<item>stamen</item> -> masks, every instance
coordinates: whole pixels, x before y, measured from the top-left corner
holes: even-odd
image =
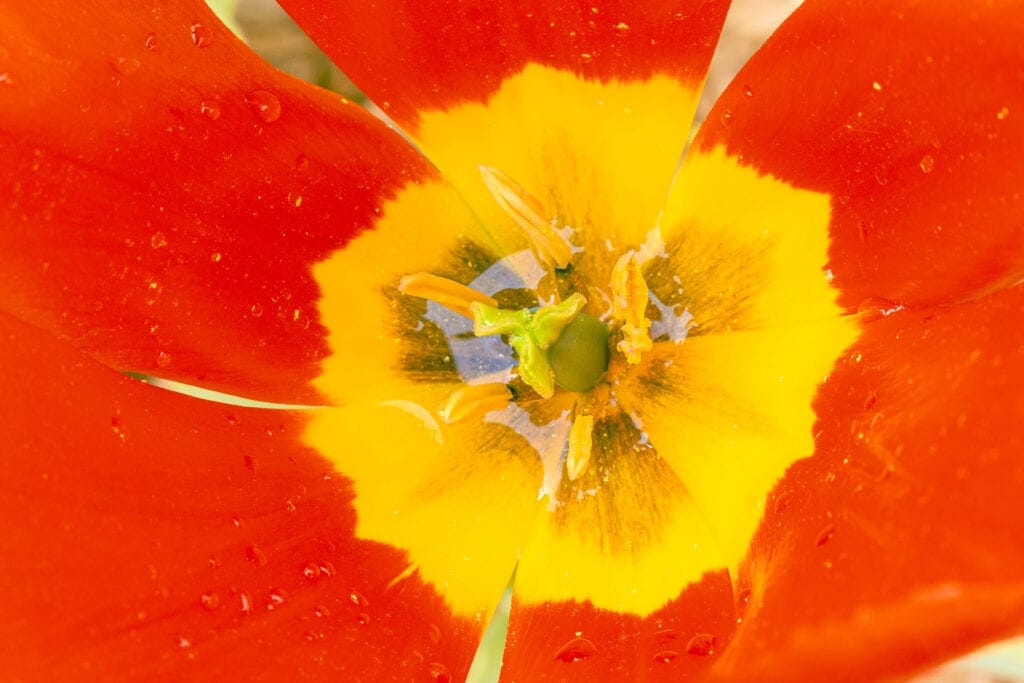
[[[566,459],[566,468],[570,480],[574,481],[585,473],[591,456],[592,448],[592,436],[594,421],[593,415],[581,415],[576,417],[570,429],[568,443],[568,451]]]
[[[539,259],[549,267],[563,269],[567,267],[572,257],[571,245],[555,231],[550,222],[544,218],[544,209],[540,202],[511,178],[497,169],[482,165],[478,167],[486,186],[503,210],[523,229]]]
[[[451,394],[439,412],[446,423],[451,424],[471,418],[478,417],[494,410],[502,410],[512,398],[512,393],[504,383],[498,382],[489,383],[463,386]]]
[[[434,301],[466,317],[474,317],[470,306],[475,302],[497,307],[497,301],[484,293],[450,279],[424,272],[420,272],[404,276],[399,283],[398,289],[402,294]]]
[[[546,351],[584,306],[587,300],[581,293],[575,293],[559,304],[544,307],[532,314],[529,310],[505,310],[481,303],[471,303],[471,310],[474,320],[474,335],[481,336],[498,334],[507,336],[509,345],[513,347],[519,359],[518,375],[543,398],[550,398],[554,393],[554,376],[548,360]]]
[[[646,316],[646,309],[649,298],[649,289],[643,277],[640,264],[634,251],[630,251],[619,259],[612,270],[611,285],[613,295],[612,308],[612,317],[623,322],[621,329],[624,338],[618,342],[617,349],[625,355],[628,364],[640,363],[641,353],[650,350],[653,344],[648,331],[652,323]]]

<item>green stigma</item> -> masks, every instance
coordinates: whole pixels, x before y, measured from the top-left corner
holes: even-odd
[[[580,313],[587,300],[582,294],[576,293],[558,304],[543,307],[532,313],[528,309],[504,310],[479,302],[472,303],[471,308],[474,318],[474,333],[478,336],[497,334],[505,335],[519,358],[518,372],[523,381],[545,399],[553,396],[555,383],[571,391],[586,391],[593,388],[607,368],[609,355],[608,344],[609,331],[605,325],[591,316]]]

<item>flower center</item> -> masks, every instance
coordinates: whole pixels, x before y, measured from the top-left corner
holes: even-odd
[[[431,300],[473,321],[473,334],[477,337],[497,336],[516,353],[515,377],[509,382],[486,382],[468,385],[452,393],[440,413],[448,423],[479,417],[504,408],[510,401],[553,398],[557,387],[580,395],[574,403],[574,420],[567,436],[566,471],[572,481],[585,473],[591,450],[596,400],[590,394],[609,374],[612,336],[626,366],[640,363],[642,353],[652,350],[651,322],[645,314],[651,296],[636,253],[631,250],[620,257],[612,270],[610,283],[611,305],[604,321],[582,311],[588,299],[578,291],[558,301],[537,307],[505,308],[493,297],[460,282],[428,273],[413,273],[402,278],[398,290],[405,295]],[[497,203],[523,231],[537,260],[552,278],[572,268],[574,249],[553,219],[546,219],[543,205],[523,187],[497,169],[480,166],[481,177]],[[611,375],[621,372],[621,361]]]

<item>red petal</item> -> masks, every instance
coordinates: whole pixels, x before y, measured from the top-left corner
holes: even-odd
[[[65,3],[43,1],[8,4],[1,10],[0,146],[4,151],[0,167],[0,298],[6,311],[58,333],[117,369],[148,373],[266,399],[309,403],[319,399],[309,384],[327,350],[316,307],[319,291],[309,269],[374,221],[383,203],[409,181],[436,175],[413,149],[361,110],[287,78],[256,60],[199,2],[166,4],[151,10],[134,3],[90,5],[88,10],[69,12]]]
[[[483,101],[507,79],[532,63],[564,70],[588,79],[645,80],[658,73],[676,78],[693,88],[702,82],[729,3],[694,0],[598,0],[586,3],[555,3],[530,0],[496,3],[466,3],[455,0],[388,0],[373,3],[338,0],[303,2],[288,0],[281,3],[330,56],[397,122],[414,131],[419,111],[448,109],[462,101]]]
[[[1024,480],[1022,417],[1024,372],[1024,288],[1015,288],[954,308],[898,313],[866,326],[863,337],[839,364],[817,399],[817,455],[794,465],[777,488],[739,583],[752,591],[749,609],[724,662],[726,676],[775,680],[803,678],[866,680],[916,669],[1024,628],[1024,520],[1019,495]]]
[[[974,4],[899,2],[871,3],[848,1],[806,2],[737,77],[710,115],[695,145],[705,151],[721,144],[755,168],[805,188],[829,193],[833,201],[831,267],[844,307],[880,306],[946,303],[981,295],[1019,280],[1024,272],[1024,203],[1019,182],[1024,173],[1024,55],[1019,28],[1024,22],[1024,7],[1018,3]]]
[[[408,557],[388,546],[353,538],[352,485],[299,440],[307,419],[300,413],[248,409],[207,402],[157,389],[114,374],[43,332],[0,315],[0,372],[4,378],[0,438],[5,445],[4,474],[0,482],[0,570],[5,617],[0,622],[0,650],[5,678],[34,680],[227,678],[233,680],[317,678],[427,679],[438,671],[459,679],[466,672],[482,627],[474,619],[452,619],[441,598],[414,573],[395,581],[408,567]]]
[[[707,673],[730,640],[736,624],[731,585],[726,571],[707,574],[702,581],[687,588],[679,597],[645,618],[598,609],[587,603],[552,603],[522,607],[513,601],[509,627],[509,640],[502,668],[502,679],[511,681],[530,680],[586,681],[603,680],[685,680]]]

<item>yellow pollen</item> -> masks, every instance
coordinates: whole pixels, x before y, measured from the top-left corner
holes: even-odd
[[[446,401],[439,412],[446,423],[451,424],[471,418],[482,416],[491,411],[503,409],[512,398],[512,393],[504,383],[498,382],[473,385],[466,385],[453,392]]]
[[[406,275],[400,281],[398,289],[402,294],[434,301],[461,315],[472,318],[471,304],[475,302],[497,307],[497,301],[486,294],[450,279],[423,272]]]
[[[482,165],[478,167],[485,184],[501,208],[523,229],[539,259],[549,267],[563,269],[567,267],[572,257],[571,245],[552,227],[552,223],[544,218],[545,212],[539,200],[530,194],[519,184],[499,170]]]
[[[646,309],[649,298],[649,289],[643,277],[640,264],[633,250],[619,258],[612,271],[611,281],[612,295],[612,316],[623,323],[621,329],[624,338],[618,342],[617,349],[624,354],[628,363],[635,364],[640,362],[641,353],[650,350],[653,344],[648,331],[652,322],[646,317]]]
[[[570,480],[574,481],[584,474],[588,465],[592,450],[592,435],[594,420],[593,415],[581,415],[576,417],[570,429],[568,444],[568,451],[566,459],[566,469]]]

